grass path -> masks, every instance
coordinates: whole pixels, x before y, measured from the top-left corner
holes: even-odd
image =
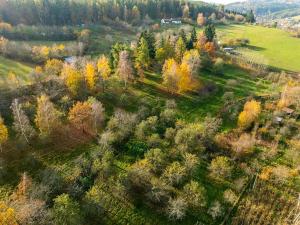
[[[221,26],[217,27],[218,38],[222,40],[226,40],[234,38],[245,38],[250,40],[250,50],[254,53],[260,58],[264,57],[268,62],[270,66],[275,67],[281,69],[299,72],[300,70],[300,38],[293,37],[288,33],[284,31],[277,29],[251,25],[230,25],[228,26]]]

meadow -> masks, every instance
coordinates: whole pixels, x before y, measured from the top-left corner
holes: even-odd
[[[32,67],[31,65],[20,62],[2,57],[1,55],[0,58],[0,87],[8,82],[8,80],[7,80],[9,72],[13,72],[16,76],[20,83],[21,84],[26,84],[30,83],[31,78],[30,78],[29,74],[32,69]]]
[[[269,66],[282,70],[286,70],[296,72],[300,72],[300,65],[299,61],[300,55],[300,39],[293,37],[287,32],[274,28],[270,28],[252,25],[229,25],[225,26],[221,26],[217,28],[218,37],[221,41],[225,41],[229,39],[245,38],[250,40],[250,44],[247,48],[259,57],[264,57],[268,62]]]

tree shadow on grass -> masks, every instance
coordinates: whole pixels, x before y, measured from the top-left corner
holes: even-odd
[[[262,47],[252,45],[248,45],[244,47],[250,50],[257,51],[262,51],[267,49]]]

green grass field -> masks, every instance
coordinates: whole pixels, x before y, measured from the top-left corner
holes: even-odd
[[[234,38],[246,38],[250,40],[250,44],[249,49],[255,53],[260,58],[264,57],[268,63],[271,67],[275,67],[279,69],[287,70],[299,72],[300,70],[300,65],[299,61],[300,55],[300,39],[292,37],[289,33],[278,29],[272,28],[268,28],[259,26],[247,25],[230,25],[224,26],[217,27],[218,38],[222,40],[226,40]]]
[[[21,84],[25,84],[30,82],[30,79],[29,74],[32,69],[32,68],[30,65],[5,58],[1,56],[0,57],[0,87],[3,85],[7,84],[8,80],[7,79],[10,71],[14,73]]]

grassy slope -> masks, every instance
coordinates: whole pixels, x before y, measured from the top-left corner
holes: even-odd
[[[31,69],[32,69],[30,65],[22,63],[12,60],[0,56],[0,87],[3,85],[5,85],[7,81],[7,76],[10,71],[11,71],[16,74],[21,84],[29,83],[30,82],[30,78],[28,74],[30,73]]]
[[[215,92],[204,95],[195,93],[191,94],[186,94],[178,96],[172,96],[163,91],[161,76],[158,74],[152,73],[148,73],[144,81],[141,85],[140,88],[135,90],[139,95],[151,97],[151,98],[164,100],[172,98],[176,100],[180,113],[180,117],[188,121],[194,121],[200,119],[200,120],[208,114],[215,115],[218,113],[222,106],[222,97],[225,92],[230,91],[238,98],[242,98],[251,95],[261,95],[269,93],[271,90],[270,84],[262,81],[262,80],[252,76],[245,71],[230,65],[226,65],[224,69],[224,75],[215,75],[208,71],[202,71],[199,76],[200,81],[204,87],[208,83],[215,84],[216,88],[217,88]],[[227,81],[235,81],[234,85]]]
[[[269,62],[270,66],[275,67],[286,70],[296,71],[300,71],[300,65],[299,61],[300,55],[300,39],[295,38],[290,36],[287,32],[273,28],[267,28],[259,26],[247,25],[232,25],[228,26],[224,26],[218,27],[218,37],[222,40],[233,38],[246,38],[250,40],[250,45],[256,48],[251,48],[256,54],[264,56]]]

